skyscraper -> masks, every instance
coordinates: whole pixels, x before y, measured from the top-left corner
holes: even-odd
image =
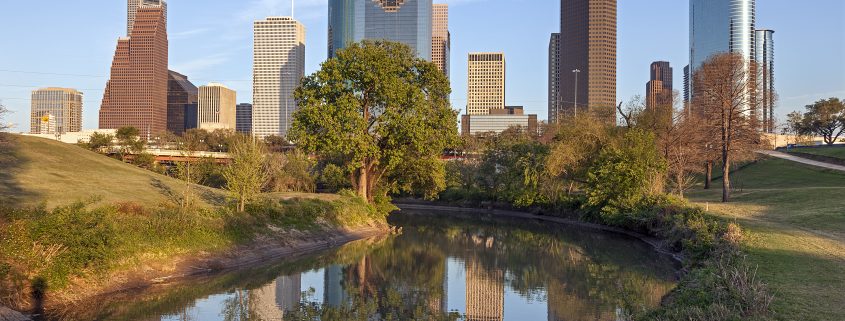
[[[693,100],[694,73],[708,59],[715,55],[726,53],[740,54],[748,59],[749,63],[755,59],[755,0],[690,0],[689,8],[690,12],[690,63],[688,71],[685,70],[685,79],[688,79],[688,87],[684,89],[688,100]]]
[[[167,18],[167,4],[165,0],[127,0],[127,36],[131,36],[131,32],[133,27],[136,15],[137,10],[139,7],[160,6],[164,9],[164,18],[166,24]]]
[[[251,134],[252,126],[252,104],[246,103],[241,103],[236,106],[236,131],[240,133],[247,134]]]
[[[182,135],[189,127],[186,121],[186,106],[191,105],[196,105],[198,101],[198,88],[188,80],[188,77],[177,72],[173,71],[169,71],[168,76],[167,109],[167,130],[178,135]],[[192,123],[196,123],[195,119]]]
[[[168,44],[164,1],[159,5],[141,5],[137,8],[130,37],[119,39],[111,69],[111,75],[105,89],[99,116],[99,128],[104,129],[114,129],[126,126],[136,127],[145,138],[152,134],[167,131],[168,52]]]
[[[450,33],[448,29],[448,4],[433,4],[432,31],[432,60],[445,75],[449,78],[450,54],[450,50],[451,42]]]
[[[467,115],[489,115],[493,109],[505,109],[505,59],[503,53],[470,53],[468,56],[468,83],[467,106]]]
[[[559,115],[562,110],[562,105],[560,99],[560,68],[560,33],[552,33],[550,39],[548,53],[549,57],[548,62],[548,115],[549,123],[559,123]]]
[[[271,135],[287,136],[296,106],[293,94],[300,81],[304,77],[305,55],[305,28],[301,23],[290,17],[270,17],[263,20],[255,21],[254,26],[253,92],[252,134],[262,139]]]
[[[208,130],[225,129],[234,130],[236,127],[236,120],[235,116],[236,108],[236,92],[221,84],[217,83],[209,83],[211,84],[199,87],[198,104],[198,128]]]
[[[361,41],[366,39],[375,40],[389,40],[399,42],[410,46],[420,58],[432,61],[432,0],[329,0],[328,13],[328,57],[333,58],[336,51],[345,48],[347,44]]]
[[[774,81],[774,49],[773,30],[762,29],[756,31],[756,43],[755,47],[756,55],[755,57],[758,75],[757,82],[758,87],[757,94],[761,96],[757,100],[760,104],[760,110],[762,129],[764,132],[775,133],[775,126],[774,111],[776,100]]]
[[[673,101],[673,70],[671,67],[669,62],[663,61],[652,62],[650,69],[650,80],[647,84],[646,89],[646,108],[652,108],[665,107],[672,108]]]
[[[32,92],[31,99],[31,113],[30,132],[34,134],[59,134],[69,132],[78,132],[82,130],[82,120],[83,94],[75,89],[65,88],[56,88],[50,87],[36,90]]]
[[[560,100],[567,115],[574,115],[577,103],[577,112],[587,111],[605,123],[615,125],[616,121],[616,94],[617,0],[561,0],[560,61],[560,67],[558,76],[560,88]]]

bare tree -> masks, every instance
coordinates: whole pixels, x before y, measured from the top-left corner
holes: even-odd
[[[711,143],[718,149],[722,163],[722,202],[729,202],[731,194],[730,169],[732,163],[739,154],[747,153],[758,147],[760,142],[759,123],[755,116],[755,109],[758,105],[755,99],[755,76],[753,63],[740,54],[723,54],[714,56],[707,60],[693,75],[693,117],[697,117],[705,128],[705,142]]]
[[[3,105],[2,101],[0,101],[0,132],[7,130],[11,128],[11,124],[5,122],[4,120],[6,115],[7,115],[11,112]]]
[[[253,200],[260,194],[263,187],[268,178],[265,158],[267,153],[265,145],[251,137],[242,135],[233,138],[230,147],[231,163],[223,171],[223,175],[226,181],[226,188],[238,203],[238,212],[244,212],[246,203]]]

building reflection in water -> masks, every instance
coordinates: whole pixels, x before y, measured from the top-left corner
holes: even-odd
[[[297,273],[292,275],[279,277],[268,284],[256,289],[250,291],[250,302],[249,307],[252,315],[255,319],[268,321],[275,320],[283,320],[285,313],[299,308],[299,304],[301,300],[301,274]]]

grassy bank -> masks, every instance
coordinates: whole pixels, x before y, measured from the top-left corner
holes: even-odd
[[[54,301],[80,298],[114,285],[114,279],[132,272],[149,274],[173,268],[175,261],[184,261],[196,256],[206,257],[251,244],[292,244],[306,237],[316,237],[358,227],[384,224],[390,206],[371,205],[350,193],[335,195],[280,193],[267,194],[239,214],[229,205],[224,191],[193,185],[192,190],[199,200],[189,208],[179,207],[185,183],[126,164],[75,146],[32,137],[4,136],[11,139],[0,152],[0,232],[0,303],[25,309],[45,296]]]
[[[821,169],[777,159],[765,159],[734,173],[734,180],[742,182],[743,189],[735,194],[733,203],[719,204],[720,190],[694,191],[689,197],[703,206],[709,206],[711,213],[737,222],[745,228],[747,235],[743,248],[750,262],[758,266],[760,276],[770,284],[775,294],[773,305],[776,318],[782,320],[845,320],[845,236],[845,174]]]
[[[845,147],[825,147],[807,148],[803,148],[799,147],[789,149],[788,152],[793,153],[793,152],[809,154],[814,155],[824,156],[845,160]]]

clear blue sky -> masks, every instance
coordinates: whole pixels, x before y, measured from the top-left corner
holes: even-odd
[[[76,88],[84,92],[84,128],[96,128],[98,111],[117,39],[125,33],[126,4],[124,0],[52,1],[6,1],[0,15],[0,100],[15,113],[8,119],[17,124],[16,131],[29,131],[30,92],[39,87],[58,86]],[[466,101],[466,55],[473,51],[504,51],[507,62],[507,104],[524,105],[528,111],[546,119],[547,73],[547,50],[549,34],[559,29],[559,0],[434,0],[450,4],[450,28],[452,35],[452,102],[455,109],[462,108]],[[757,27],[776,30],[776,83],[781,99],[777,111],[781,116],[819,99],[834,96],[845,97],[845,0],[758,0]],[[197,86],[212,81],[221,82],[237,90],[239,102],[250,102],[251,95],[252,21],[273,15],[290,15],[290,0],[169,0],[170,68],[187,75]],[[675,72],[675,88],[682,88],[682,70],[688,59],[688,0],[619,0],[618,19],[618,100],[629,100],[633,95],[644,95],[649,63],[656,60],[670,60]],[[327,0],[298,0],[295,17],[306,25],[306,73],[312,73],[326,57]]]

